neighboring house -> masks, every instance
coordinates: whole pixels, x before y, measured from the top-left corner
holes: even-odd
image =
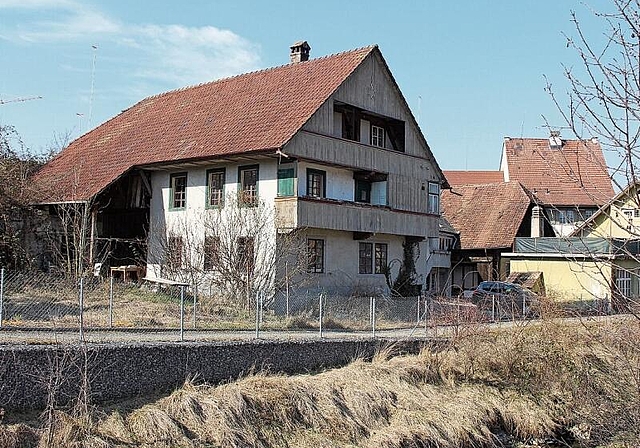
[[[561,238],[517,239],[514,252],[508,255],[512,273],[535,271],[542,272],[547,292],[561,300],[576,301],[594,301],[608,306],[613,301],[614,307],[623,307],[632,301],[636,302],[640,294],[640,241],[639,237],[640,225],[640,204],[638,200],[638,184],[630,184],[573,231],[570,236]]]
[[[147,237],[148,246],[142,255],[149,278],[164,276],[166,264],[184,265],[186,260],[194,260],[192,252],[197,247],[205,254],[198,262],[200,270],[214,270],[217,243],[202,222],[234,207],[254,208],[260,206],[275,210],[277,220],[262,236],[276,246],[281,236],[303,230],[308,258],[304,263],[313,287],[329,291],[341,289],[388,291],[386,275],[393,281],[403,266],[416,264],[409,278],[411,290],[423,289],[428,276],[429,238],[438,238],[440,191],[447,183],[377,45],[325,57],[308,60],[310,46],[304,41],[292,45],[290,64],[148,97],[75,141],[36,176],[47,196],[43,203],[74,202],[87,203],[91,211],[91,247]],[[243,267],[251,272],[261,255],[252,238],[239,236],[237,243],[238,254],[251,258]],[[133,261],[135,253],[120,258]],[[177,256],[170,253],[168,247],[179,250]],[[96,248],[92,253],[109,252]],[[190,236],[185,235],[185,222]]]
[[[504,181],[517,181],[527,188],[544,208],[545,214],[559,237],[571,234],[575,228],[614,196],[613,188],[601,147],[597,139],[583,140],[562,140],[558,133],[552,133],[548,139],[519,138],[506,137],[504,141],[500,169],[504,174]]]
[[[601,208],[577,228],[574,231],[571,236],[584,237],[623,238],[630,239],[640,238],[640,203],[639,190],[640,182],[636,183],[631,183],[611,199]]]
[[[515,238],[519,236],[543,235],[545,227],[540,208],[536,206],[534,199],[519,182],[501,182],[481,185],[466,185],[456,186],[442,193],[443,215],[460,234],[460,247],[453,251],[451,258],[452,269],[451,276],[452,295],[456,295],[463,291],[475,288],[483,280],[504,280],[508,273],[508,267],[502,257],[504,252],[511,252]]]
[[[431,294],[439,296],[450,296],[452,287],[451,280],[451,256],[453,251],[460,247],[460,234],[442,215],[439,225],[439,237],[430,239],[430,253],[427,262],[427,269],[430,273],[428,278],[427,291]]]
[[[557,236],[568,236],[582,222],[588,218],[614,195],[611,181],[600,145],[596,139],[584,140],[562,140],[558,133],[552,133],[548,139],[505,137],[503,145],[499,171],[444,171],[448,181],[451,186],[484,184],[495,182],[519,182],[536,198],[536,202],[543,207],[545,217],[552,226]]]

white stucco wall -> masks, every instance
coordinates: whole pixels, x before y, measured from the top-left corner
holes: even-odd
[[[359,243],[386,243],[388,247],[387,260],[391,270],[391,277],[392,281],[397,277],[403,258],[403,246],[404,238],[396,235],[382,234],[377,234],[366,240],[359,241],[353,239],[353,233],[320,229],[307,229],[306,234],[307,238],[319,238],[325,241],[324,273],[314,273],[309,275],[303,286],[313,291],[334,291],[341,294],[373,294],[378,293],[389,294],[389,289],[383,274],[359,274]],[[424,285],[427,273],[425,260],[428,256],[428,249],[426,243],[420,243],[416,254],[418,258],[416,262],[416,283]]]
[[[298,193],[301,197],[306,195],[307,181],[306,182],[307,168],[324,171],[326,172],[326,198],[350,201],[354,201],[354,182],[352,170],[336,168],[325,165],[302,162],[298,162]]]
[[[206,172],[210,169],[225,168],[225,199],[235,198],[238,190],[238,170],[240,166],[258,165],[258,196],[264,203],[266,207],[274,207],[274,201],[277,191],[277,162],[269,160],[251,164],[246,163],[204,166],[200,168],[180,169],[169,171],[154,171],[151,176],[152,196],[150,210],[149,251],[147,269],[147,278],[160,278],[160,263],[164,256],[163,249],[163,242],[167,229],[181,235],[186,225],[190,228],[189,244],[194,245],[199,242],[195,240],[200,236],[200,242],[204,241],[205,229],[203,222],[207,213],[217,213],[217,210],[206,209]],[[170,184],[171,174],[187,172],[186,206],[184,210],[170,210],[171,192]],[[275,233],[269,237],[275,238]]]

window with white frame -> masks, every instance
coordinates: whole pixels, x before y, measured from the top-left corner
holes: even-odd
[[[308,168],[307,171],[307,196],[322,198],[326,197],[326,172],[324,171]]]
[[[385,128],[378,126],[372,124],[370,128],[370,145],[385,148]]]
[[[252,166],[243,166],[238,168],[239,188],[239,201],[241,205],[250,206],[256,206],[258,202],[258,176],[259,168],[257,164]]]
[[[207,207],[219,207],[223,206],[224,202],[225,169],[221,168],[207,171]]]
[[[631,296],[631,273],[628,269],[620,268],[616,268],[615,273],[616,278],[615,279],[616,289],[618,293],[621,297],[628,298]]]
[[[187,173],[177,173],[170,176],[170,209],[175,210],[181,210],[185,209],[186,205]]]
[[[428,182],[428,213],[433,214],[440,214],[440,187],[439,183],[433,182]]]

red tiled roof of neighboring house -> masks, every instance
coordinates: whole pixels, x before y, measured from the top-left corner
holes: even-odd
[[[461,249],[494,249],[511,247],[532,200],[519,182],[503,182],[482,185],[467,185],[455,186],[450,190],[443,190],[442,195],[442,206],[443,214],[453,227],[460,232]]]
[[[503,171],[497,171],[470,170],[472,171],[464,170],[444,170],[444,174],[450,186],[463,185],[475,185],[500,182],[504,181]]]
[[[161,162],[209,158],[218,156],[278,149],[288,142],[313,114],[360,64],[378,46],[371,46],[342,53],[246,74],[168,92],[147,98],[74,141],[53,160],[44,166],[34,178],[44,196],[41,201],[65,201],[90,199],[134,166]]]
[[[556,149],[551,149],[548,139],[520,138],[505,139],[503,158],[505,154],[508,170],[508,180],[520,182],[544,204],[559,206],[600,206],[607,202],[614,194],[613,188],[601,147],[596,140],[563,140],[563,147]]]

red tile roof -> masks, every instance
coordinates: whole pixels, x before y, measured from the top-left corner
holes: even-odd
[[[544,204],[560,206],[600,206],[607,202],[614,194],[613,188],[601,147],[597,141],[563,140],[562,149],[550,149],[549,139],[517,138],[505,139],[504,147],[508,169],[509,180],[520,182]]]
[[[503,182],[504,180],[504,176],[502,171],[490,171],[474,170],[470,171],[464,170],[446,170],[444,173],[449,185],[453,186],[462,185],[477,185],[490,183]]]
[[[223,79],[146,98],[73,142],[37,174],[35,180],[45,195],[43,201],[65,201],[90,199],[133,166],[161,162],[206,158],[241,153],[274,150],[283,146],[358,66],[378,46],[372,46],[334,55]]]
[[[461,249],[494,249],[511,247],[523,220],[531,203],[531,199],[518,182],[502,182],[490,184],[454,186],[452,190],[442,190],[442,204],[443,214],[453,227],[460,232]]]

